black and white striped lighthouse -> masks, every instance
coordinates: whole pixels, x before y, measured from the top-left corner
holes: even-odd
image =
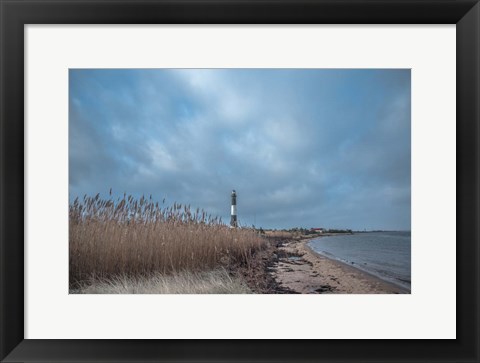
[[[231,227],[237,227],[237,218],[236,199],[236,194],[235,190],[232,190],[231,197],[231,219],[230,223]]]

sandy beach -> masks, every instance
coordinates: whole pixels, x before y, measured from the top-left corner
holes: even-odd
[[[327,258],[313,251],[307,244],[310,239],[304,239],[299,241],[293,240],[285,241],[278,247],[277,252],[278,257],[275,263],[269,267],[269,273],[281,288],[289,290],[293,293],[311,294],[320,293],[345,294],[409,294],[408,290],[388,282],[361,270],[338,261]]]

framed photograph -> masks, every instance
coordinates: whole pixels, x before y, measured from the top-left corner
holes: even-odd
[[[479,1],[349,1],[338,3],[326,1],[277,2],[229,1],[28,1],[2,0],[1,77],[1,312],[0,356],[1,362],[38,361],[382,361],[479,362],[478,270],[480,10]]]

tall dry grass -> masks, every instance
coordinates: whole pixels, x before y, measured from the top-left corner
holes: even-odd
[[[146,277],[140,276],[125,276],[121,275],[106,279],[92,279],[83,283],[80,283],[73,289],[69,292],[76,294],[248,294],[253,292],[248,287],[243,280],[237,277],[233,277],[224,269],[217,269],[217,270],[197,272],[190,272],[184,271],[172,275],[154,274]]]
[[[280,238],[285,239],[292,238],[296,235],[292,232],[286,231],[275,231],[269,230],[271,231],[266,230],[268,231],[265,231],[265,236],[269,237],[270,238]]]
[[[233,229],[222,223],[221,219],[211,216],[199,209],[192,211],[190,207],[178,204],[168,207],[164,207],[144,197],[138,200],[125,194],[122,199],[102,199],[98,194],[94,197],[85,196],[82,201],[77,198],[69,207],[69,270],[71,286],[93,278],[110,278],[115,275],[128,276],[148,276],[153,273],[169,274],[182,271],[203,271],[233,264],[248,264],[253,253],[264,246],[265,242],[254,230],[241,228]]]

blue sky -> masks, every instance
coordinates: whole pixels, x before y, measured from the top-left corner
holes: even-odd
[[[367,229],[411,230],[411,87],[410,70],[272,69],[137,69],[114,70],[101,69],[71,69],[69,73],[69,187],[70,201],[77,196],[101,194],[106,198],[111,187],[116,197],[125,193],[140,196],[144,194],[167,204],[180,203],[202,208],[229,221],[231,189],[237,190],[238,219],[241,224],[269,228],[312,227]]]

